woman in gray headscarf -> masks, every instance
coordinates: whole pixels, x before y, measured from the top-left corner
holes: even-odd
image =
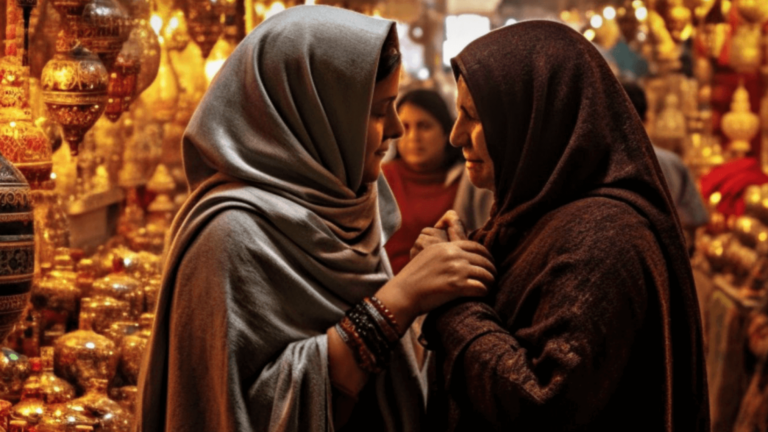
[[[394,105],[399,79],[399,57],[393,23],[334,8],[315,6],[292,8],[264,22],[240,44],[220,72],[192,118],[183,140],[184,163],[191,194],[173,224],[152,340],[141,378],[137,431],[330,431],[344,424],[347,430],[419,431],[425,406],[422,370],[418,349],[408,328],[416,316],[459,296],[483,295],[494,271],[484,248],[471,242],[445,244],[426,249],[394,279],[382,245],[400,223],[397,208],[379,166],[389,140],[403,133]],[[367,317],[379,319],[364,329]]]

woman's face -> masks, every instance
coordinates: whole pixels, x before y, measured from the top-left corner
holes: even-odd
[[[403,126],[397,114],[394,103],[398,93],[400,72],[400,66],[386,78],[375,85],[372,104],[368,122],[365,160],[363,174],[363,183],[371,183],[376,181],[379,176],[382,159],[389,149],[389,140],[403,136]]]
[[[405,164],[414,171],[423,172],[433,171],[442,167],[445,157],[445,149],[447,136],[437,119],[427,111],[413,104],[407,103],[400,107],[398,112],[404,128],[404,134],[397,144],[398,153]]]
[[[493,163],[488,152],[482,124],[479,118],[475,104],[464,80],[460,75],[458,82],[457,109],[459,114],[450,137],[450,141],[453,146],[462,148],[463,154],[466,160],[466,168],[471,182],[477,187],[493,191],[495,188]]]

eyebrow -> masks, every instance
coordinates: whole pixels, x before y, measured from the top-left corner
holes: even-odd
[[[385,99],[378,100],[373,102],[375,104],[379,104],[392,102],[398,97],[396,96],[392,96]]]

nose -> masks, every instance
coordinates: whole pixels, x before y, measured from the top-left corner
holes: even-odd
[[[388,130],[384,138],[387,139],[397,139],[403,137],[404,133],[404,127],[402,122],[398,115],[394,115],[392,120],[390,121],[388,126]]]
[[[471,140],[468,133],[464,131],[459,122],[456,122],[451,132],[449,139],[450,144],[454,147],[460,148],[469,147],[471,143]]]

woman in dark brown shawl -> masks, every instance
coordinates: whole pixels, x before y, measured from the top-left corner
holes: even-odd
[[[617,80],[597,50],[580,34],[557,22],[529,21],[496,30],[469,45],[452,63],[459,86],[459,117],[451,138],[452,144],[463,148],[473,184],[495,190],[495,203],[490,222],[470,236],[491,250],[498,270],[497,286],[485,301],[464,301],[431,313],[425,325],[426,344],[437,351],[438,386],[429,407],[436,429],[461,430],[557,431],[564,430],[613,431],[709,431],[708,400],[698,307],[689,264],[677,218],[650,143],[641,122]],[[436,240],[425,233],[414,248]],[[478,184],[490,172],[491,184]]]

